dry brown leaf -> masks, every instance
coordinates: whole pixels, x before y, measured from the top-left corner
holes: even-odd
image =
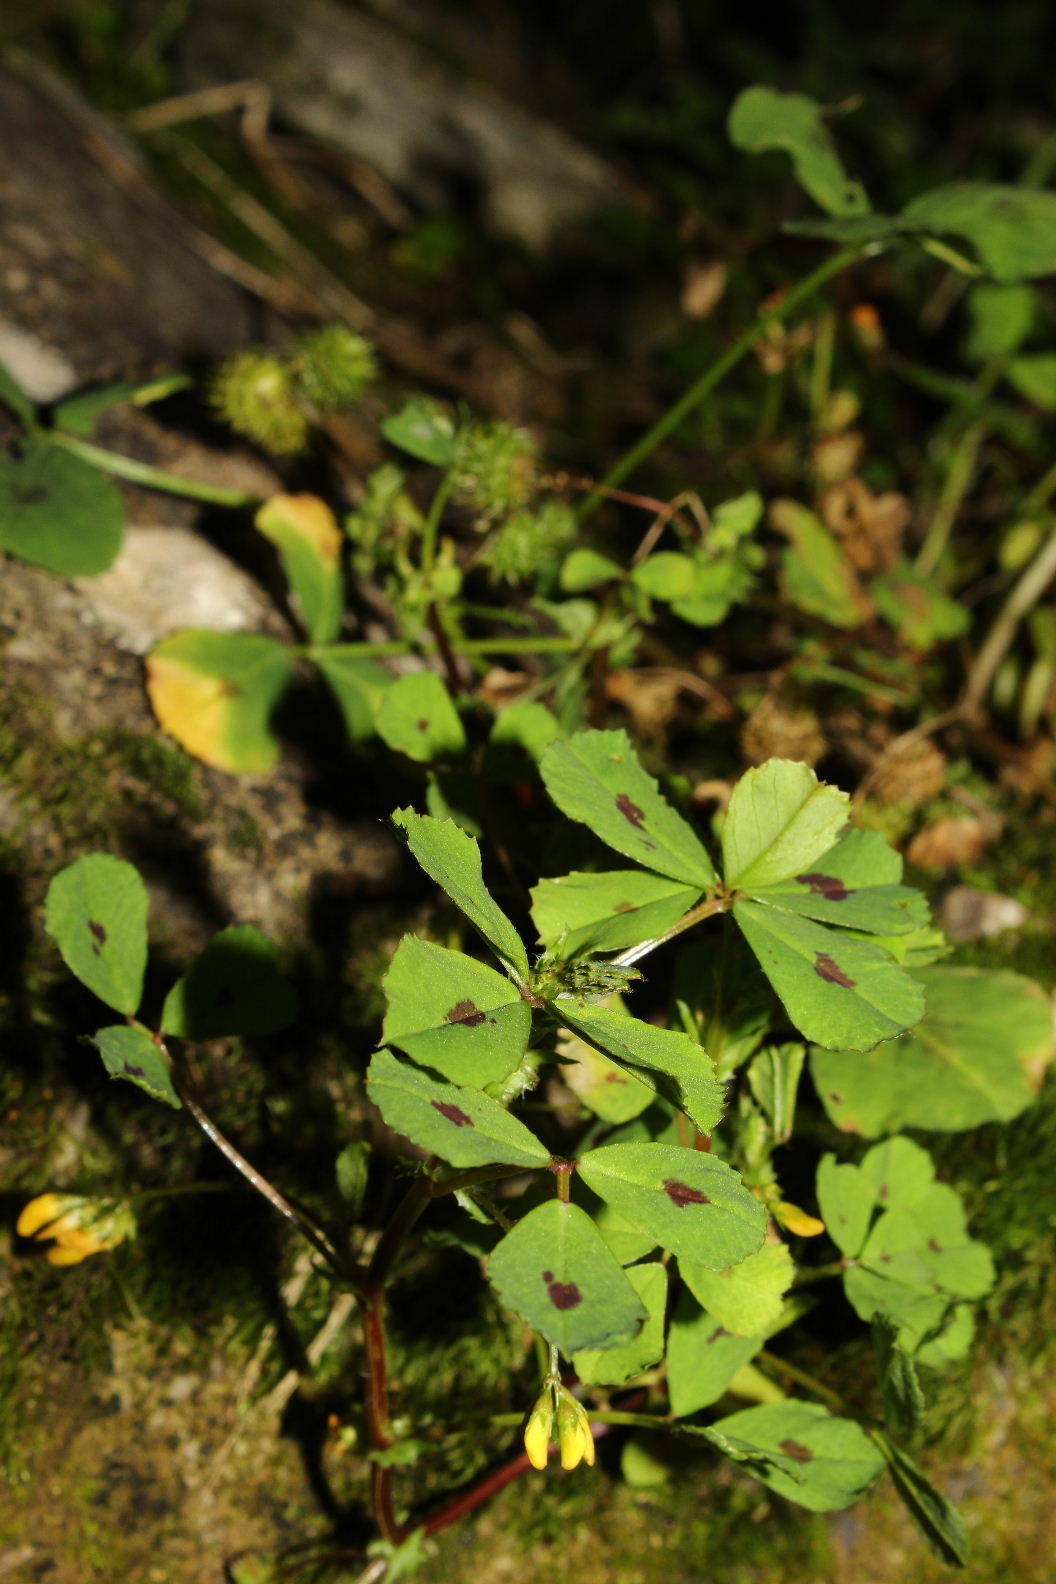
[[[897,565],[903,558],[903,536],[912,516],[908,499],[899,492],[891,491],[876,496],[863,480],[855,476],[834,482],[820,500],[820,513],[824,522],[839,538],[848,556],[861,572],[885,571]]]
[[[917,808],[925,806],[936,798],[945,787],[948,768],[947,758],[934,743],[924,739],[912,740],[881,757],[870,776],[870,794],[879,802],[886,804],[906,804]]]
[[[704,261],[692,260],[687,265],[684,273],[680,303],[684,314],[691,319],[704,319],[711,313],[723,296],[727,281],[727,269],[725,264],[717,260]]]
[[[741,731],[741,745],[746,758],[753,765],[760,765],[772,757],[798,760],[812,766],[825,754],[828,744],[817,715],[807,708],[792,706],[773,696],[767,696],[748,716]]]
[[[683,685],[677,675],[628,669],[608,674],[606,681],[606,692],[608,697],[622,704],[630,713],[636,733],[649,741],[662,744],[675,717]]]
[[[975,815],[943,817],[925,826],[910,843],[905,856],[911,863],[930,869],[954,868],[978,861],[1000,832],[998,821],[989,821]]]
[[[860,463],[865,446],[865,438],[861,431],[851,430],[845,432],[828,435],[820,439],[812,446],[810,455],[811,467],[814,477],[821,486],[836,486],[851,476]]]

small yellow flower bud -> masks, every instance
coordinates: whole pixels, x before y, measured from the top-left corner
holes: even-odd
[[[557,1419],[562,1468],[566,1470],[574,1469],[582,1460],[592,1466],[595,1458],[594,1443],[588,1416],[580,1403],[563,1386],[559,1389]]]
[[[552,1391],[548,1385],[534,1405],[526,1423],[523,1439],[526,1453],[532,1466],[538,1470],[544,1469],[547,1464],[554,1419]]]
[[[818,1236],[825,1231],[824,1222],[806,1212],[796,1205],[789,1202],[780,1201],[773,1205],[773,1214],[780,1223],[794,1234],[805,1237]]]
[[[53,1193],[46,1193],[32,1200],[24,1206],[16,1224],[16,1230],[19,1236],[26,1238],[34,1236],[41,1228],[58,1221],[65,1211],[73,1202],[72,1196],[60,1195]]]

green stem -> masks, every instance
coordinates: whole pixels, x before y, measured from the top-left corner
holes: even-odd
[[[516,653],[562,654],[577,651],[581,646],[581,640],[569,637],[519,637],[515,635],[508,638],[492,637],[481,639],[450,638],[453,653],[469,655]],[[327,645],[307,645],[297,651],[310,660],[317,660],[321,655],[352,659],[395,656],[419,652],[438,652],[436,640],[423,638],[417,642],[401,639]]]
[[[781,1373],[838,1409],[845,1407],[845,1401],[841,1396],[820,1382],[812,1375],[766,1349],[762,1349],[756,1356],[758,1362],[768,1365],[772,1371]]]
[[[231,508],[240,508],[258,504],[261,497],[173,474],[143,462],[110,451],[62,432],[51,431],[46,435],[49,441],[104,472],[137,484],[178,496]]]
[[[612,959],[614,965],[624,967],[632,965],[654,950],[700,922],[719,913],[726,912],[731,904],[729,898],[722,896],[708,899],[694,907],[660,936],[629,948]]]
[[[935,570],[945,550],[957,516],[974,475],[980,449],[989,431],[985,422],[978,422],[971,425],[962,435],[954,451],[943,487],[916,562],[916,571],[926,578]]]
[[[600,491],[617,486],[642,463],[716,388],[721,382],[751,351],[772,325],[786,319],[813,296],[831,279],[858,261],[860,249],[849,248],[832,255],[807,276],[780,301],[760,313],[748,330],[720,357],[707,368],[698,378],[624,454],[601,480],[598,489],[587,496],[577,509],[578,521],[585,522],[605,498]]]
[[[821,1266],[801,1268],[796,1274],[793,1285],[796,1289],[817,1283],[823,1280],[843,1275],[847,1268],[847,1261],[839,1260]]]
[[[431,572],[435,564],[437,539],[443,512],[455,486],[455,471],[450,467],[443,477],[433,497],[423,529],[420,566],[423,573]]]
[[[813,353],[810,387],[810,405],[812,419],[816,427],[820,427],[830,395],[836,336],[837,321],[835,312],[829,307],[818,318]]]

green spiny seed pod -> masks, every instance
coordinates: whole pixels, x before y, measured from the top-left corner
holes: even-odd
[[[308,421],[298,401],[289,371],[278,358],[270,354],[251,350],[237,354],[223,363],[214,376],[210,395],[213,406],[231,427],[275,455],[291,455],[304,450],[308,439]]]
[[[514,584],[538,577],[541,570],[554,559],[575,534],[576,526],[574,515],[569,507],[561,501],[548,500],[537,510],[519,510],[510,515],[484,547],[481,560],[493,581]]]
[[[322,412],[335,411],[347,406],[357,399],[378,374],[374,351],[366,340],[345,326],[339,324],[323,327],[301,337],[295,346],[291,369],[299,394]]]
[[[530,435],[505,421],[470,425],[460,431],[457,442],[455,497],[477,511],[479,526],[485,526],[529,504],[536,491],[538,474],[536,448]]]

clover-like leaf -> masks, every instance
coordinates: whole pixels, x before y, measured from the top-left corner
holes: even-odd
[[[721,1118],[725,1092],[717,1080],[709,1056],[697,1042],[679,1030],[661,1029],[608,1008],[576,1001],[562,995],[551,1008],[565,1026],[631,1069],[635,1075],[687,1114],[702,1132],[710,1132]]]
[[[488,1260],[487,1275],[502,1302],[568,1356],[585,1348],[601,1349],[632,1341],[647,1318],[647,1310],[587,1214],[576,1205],[552,1199],[532,1210],[505,1236]]]
[[[111,1077],[128,1080],[153,1097],[179,1110],[183,1106],[173,1082],[165,1056],[148,1030],[138,1025],[117,1025],[98,1030],[92,1037],[92,1043],[96,1046]]]
[[[137,1011],[142,995],[148,948],[147,925],[149,897],[139,872],[130,863],[105,853],[84,856],[55,875],[49,887],[45,907],[45,927],[57,944],[68,967],[84,985],[115,1010],[129,1016]]]
[[[780,1243],[766,1243],[761,1249],[725,1270],[715,1270],[689,1259],[680,1259],[679,1268],[688,1288],[720,1325],[736,1337],[757,1336],[773,1324],[781,1313],[783,1296],[791,1284],[795,1271],[787,1246]]]
[[[451,898],[508,967],[519,984],[527,982],[529,970],[526,949],[512,924],[484,886],[480,850],[477,841],[452,822],[421,815],[410,809],[401,809],[392,814],[392,823],[405,837],[412,853],[420,865]]]
[[[847,1507],[862,1495],[884,1469],[884,1460],[861,1426],[851,1420],[835,1417],[819,1404],[793,1400],[745,1409],[718,1421],[703,1432],[715,1445],[761,1481],[785,1497],[813,1511],[830,1511]]]
[[[456,1085],[428,1075],[383,1048],[372,1057],[367,1077],[367,1092],[389,1126],[459,1169],[501,1163],[524,1168],[548,1166],[551,1154],[539,1140],[498,1102],[476,1089]]]
[[[925,1009],[922,987],[880,946],[758,902],[741,902],[734,905],[733,915],[797,1029],[808,1039],[827,1048],[868,1049],[918,1023]]]
[[[570,956],[585,951],[616,951],[659,936],[700,899],[700,888],[683,885],[667,877],[638,870],[619,870],[596,873],[574,872],[557,878],[540,880],[532,890],[532,915],[544,945],[560,944],[562,954]]]
[[[588,825],[600,840],[644,867],[702,890],[714,882],[716,874],[706,851],[690,826],[664,799],[654,779],[642,767],[625,731],[583,731],[564,741],[551,744],[541,760],[541,774],[552,799],[566,816]]]
[[[1015,1117],[1031,1103],[1053,1056],[1052,1020],[1047,995],[1035,982],[1008,972],[944,966],[917,970],[912,975],[924,989],[927,1011],[917,1027],[867,1053],[814,1049],[810,1065],[817,1091],[832,1121],[843,1129],[875,1137],[906,1127],[953,1132]]]
[[[729,114],[728,132],[733,145],[750,153],[778,150],[790,153],[798,181],[823,209],[833,216],[856,216],[870,208],[862,185],[848,178],[829,131],[823,107],[807,95],[755,85],[740,92]]]
[[[765,1343],[762,1335],[747,1337],[733,1335],[712,1315],[700,1307],[689,1290],[680,1295],[669,1329],[667,1351],[668,1388],[671,1410],[676,1417],[688,1415],[717,1401],[727,1389],[738,1371],[756,1355]]]
[[[803,763],[773,758],[760,767],[747,771],[734,787],[723,828],[722,839],[725,881],[729,886],[753,894],[762,888],[772,887],[810,869],[818,858],[832,848],[849,817],[850,799],[846,793],[818,781],[813,771]]]
[[[94,576],[111,566],[121,547],[125,517],[124,501],[118,488],[94,466],[43,438],[32,436],[24,441],[19,456],[0,456],[0,549],[63,577]]]
[[[516,1069],[526,1049],[531,1025],[531,1009],[508,977],[466,955],[409,935],[402,939],[383,982],[388,1004],[381,1039],[404,1050],[414,1060],[456,1082],[481,1087],[503,1081]]]
[[[997,282],[1012,283],[1036,278],[1056,272],[1056,193],[1037,188],[966,181],[947,184],[919,194],[903,210],[903,220],[937,233],[952,233],[966,239],[975,250],[988,274]]]
[[[664,1328],[668,1282],[666,1269],[661,1263],[652,1262],[627,1269],[625,1275],[646,1309],[646,1319],[637,1336],[630,1342],[604,1349],[581,1350],[574,1354],[573,1363],[577,1374],[583,1385],[621,1385],[656,1363],[664,1353]]]
[[[383,435],[388,442],[417,459],[433,465],[446,468],[453,463],[457,451],[454,423],[436,402],[423,397],[412,397],[400,411],[383,419],[380,426]]]
[[[379,698],[375,720],[376,730],[388,746],[420,762],[428,762],[462,753],[466,746],[465,732],[460,718],[441,679],[431,670],[400,675]]]
[[[801,610],[841,629],[852,630],[861,626],[873,613],[872,601],[862,585],[852,563],[838,542],[815,514],[798,502],[780,498],[771,504],[769,516],[773,526],[788,537],[790,544],[782,553],[781,564],[782,581],[786,598]]]
[[[297,1014],[297,994],[278,971],[276,945],[256,927],[242,925],[223,930],[210,941],[186,975],[173,986],[164,1004],[161,1027],[166,1033],[192,1040],[207,1040],[230,1035],[258,1036],[271,1034],[288,1026]]]
[[[759,1249],[765,1236],[766,1214],[732,1168],[712,1154],[672,1145],[619,1143],[591,1150],[579,1157],[578,1171],[588,1186],[630,1222],[682,1259],[693,1261],[714,1271],[735,1265]]]
[[[274,767],[279,755],[279,741],[269,722],[274,708],[296,676],[296,657],[287,645],[264,635],[187,629],[160,642],[147,659],[147,690],[160,725],[192,755],[226,772],[262,774]]]
[[[375,660],[361,657],[354,646],[331,645],[314,649],[311,657],[335,698],[341,711],[349,740],[354,744],[363,743],[376,735],[377,712],[382,697],[393,684],[393,677]]]
[[[279,494],[269,499],[256,514],[255,524],[259,531],[276,545],[310,639],[313,643],[326,644],[336,638],[341,626],[344,603],[344,583],[341,566],[341,555],[345,537],[329,507],[317,496],[310,494]]]

